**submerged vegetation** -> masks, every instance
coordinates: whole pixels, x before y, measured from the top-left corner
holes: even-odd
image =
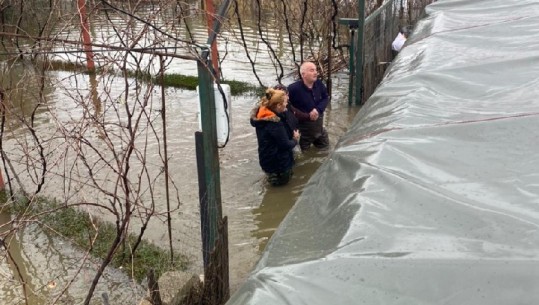
[[[12,203],[8,202],[5,192],[0,192],[0,201],[5,204],[10,204],[11,214],[18,215],[24,213],[24,218],[39,218],[38,225],[49,235],[55,235],[59,238],[66,239],[82,251],[88,251],[94,258],[103,259],[107,257],[110,247],[117,235],[117,230],[114,224],[98,220],[88,214],[73,207],[63,205],[51,199],[41,198],[30,202],[22,198]],[[172,270],[185,270],[189,263],[185,256],[178,254],[174,254],[174,261],[171,261],[171,257],[169,252],[145,240],[138,240],[138,236],[134,234],[129,234],[116,252],[110,264],[113,268],[121,269],[131,277],[140,282],[145,278],[149,270],[154,270],[157,276]]]
[[[178,87],[193,90],[195,90],[198,85],[198,78],[194,76],[187,76],[179,74],[165,74],[164,81],[164,86]],[[239,95],[247,93],[254,93],[260,91],[259,87],[244,82],[232,80],[224,80],[220,82],[223,84],[228,84],[230,87],[232,95]],[[161,85],[160,80],[157,80],[157,83]]]
[[[199,84],[199,79],[195,76],[191,76],[174,73],[165,73],[163,82],[158,78],[148,73],[139,71],[135,72],[129,70],[126,74],[130,77],[134,77],[148,81],[152,81],[160,85],[164,84],[164,86],[173,87],[191,90],[195,90]],[[257,94],[263,91],[261,87],[250,84],[245,82],[233,80],[222,80],[221,83],[230,85],[231,95],[238,95],[251,93],[255,93]],[[72,71],[81,73],[86,71],[86,67],[84,65],[71,62],[55,61],[49,61],[47,64],[47,69],[52,70]],[[99,73],[99,70],[95,72]]]

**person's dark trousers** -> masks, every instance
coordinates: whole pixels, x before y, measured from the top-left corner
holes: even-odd
[[[267,174],[268,179],[269,183],[273,186],[279,186],[286,185],[289,181],[292,175],[292,169],[286,170],[288,171],[277,173],[271,173]]]
[[[305,150],[309,148],[311,144],[318,148],[325,148],[329,146],[329,141],[328,134],[323,125],[323,117],[319,117],[316,121],[303,121],[298,124],[298,128],[301,134],[299,143],[302,150]]]

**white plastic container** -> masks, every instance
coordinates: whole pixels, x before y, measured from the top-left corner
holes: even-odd
[[[223,96],[219,90],[217,84],[214,84],[215,110],[216,108],[216,124],[217,140],[219,147],[225,144],[230,136],[231,132],[230,115],[231,103],[231,90],[229,85],[225,84],[220,85],[224,94],[226,100],[227,101],[223,100]],[[201,105],[199,90],[199,88],[197,85],[197,94],[199,95],[199,99],[198,111],[197,115],[200,129],[202,129],[201,114],[200,104]],[[225,101],[227,106],[225,107]]]

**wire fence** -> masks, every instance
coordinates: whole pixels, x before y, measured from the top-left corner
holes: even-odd
[[[391,44],[397,35],[401,27],[412,27],[419,18],[427,5],[433,2],[433,0],[391,0],[384,3],[369,15],[366,17],[364,33],[363,52],[364,59],[363,64],[363,81],[361,101],[366,101],[372,94],[382,79],[388,65],[393,59],[394,55],[391,48]]]

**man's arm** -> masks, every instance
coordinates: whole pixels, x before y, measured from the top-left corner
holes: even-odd
[[[319,114],[322,114],[325,110],[329,102],[329,98],[326,86],[325,86],[321,80],[317,80],[315,84],[316,84],[316,89],[320,95],[321,99],[317,102],[316,106],[315,106]]]
[[[290,106],[291,110],[294,115],[298,121],[308,121],[309,119],[309,114],[301,111],[295,107],[291,105]]]

